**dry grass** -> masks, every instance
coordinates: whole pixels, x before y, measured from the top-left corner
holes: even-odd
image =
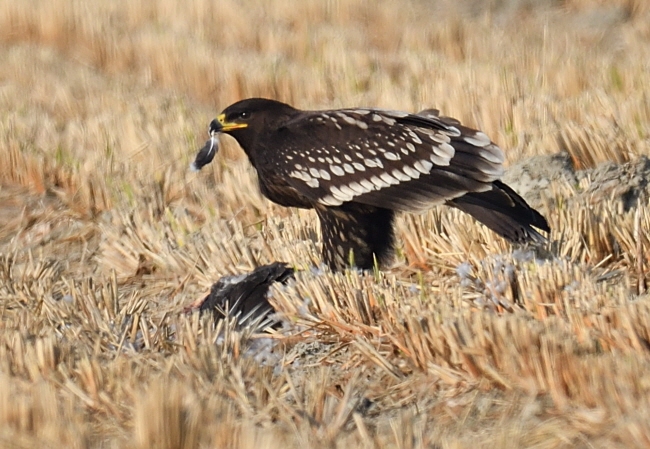
[[[307,108],[365,105],[410,110],[433,106],[485,131],[506,150],[511,164],[531,156],[567,151],[577,169],[590,168],[608,160],[623,163],[650,155],[650,9],[644,0],[471,1],[229,1],[4,2],[0,6],[0,345],[0,447],[50,447],[225,447],[254,448],[335,447],[457,448],[466,447],[648,447],[650,437],[650,297],[643,295],[650,281],[648,197],[629,208],[593,189],[589,176],[573,182],[556,178],[545,190],[540,205],[554,231],[545,255],[516,251],[465,216],[446,208],[400,219],[398,260],[391,270],[373,275],[316,273],[309,268],[319,261],[317,224],[313,213],[279,208],[259,196],[251,169],[231,141],[208,169],[195,176],[186,170],[211,118],[228,103],[247,96],[270,96]],[[264,338],[182,312],[219,277],[281,259],[304,269],[293,286],[275,289],[274,303],[294,325]]]

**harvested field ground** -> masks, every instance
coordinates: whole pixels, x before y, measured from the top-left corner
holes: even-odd
[[[0,447],[15,448],[452,448],[601,448],[650,446],[650,189],[650,4],[645,0],[364,1],[216,0],[111,1],[37,0],[0,3]],[[314,213],[280,208],[262,198],[244,153],[229,139],[213,163],[197,174],[187,171],[212,119],[225,105],[249,96],[273,97],[306,109],[371,106],[414,111],[432,107],[484,131],[505,150],[510,171],[506,179],[547,217],[553,230],[545,249],[515,248],[459,212],[445,207],[398,219],[398,255],[393,268],[374,274],[320,272],[318,223]],[[239,331],[186,311],[220,276],[247,271],[279,259],[301,269],[294,284],[273,289],[273,302],[285,318],[284,328],[270,335]]]

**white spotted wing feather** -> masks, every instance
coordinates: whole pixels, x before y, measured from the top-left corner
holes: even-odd
[[[348,109],[323,112],[309,112],[287,123],[269,137],[268,147],[278,149],[266,156],[270,166],[286,171],[287,182],[301,194],[312,201],[328,206],[337,206],[350,201],[368,205],[404,211],[421,211],[470,192],[490,191],[492,182],[500,178],[503,173],[504,154],[484,133],[461,126],[457,121],[438,116],[434,111],[423,111],[420,116],[400,112],[368,109]]]

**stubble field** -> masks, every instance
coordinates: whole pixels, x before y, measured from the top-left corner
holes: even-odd
[[[189,0],[88,2],[38,0],[0,3],[0,447],[157,448],[339,448],[646,447],[650,445],[650,214],[650,6],[644,0],[450,1]],[[399,218],[397,259],[390,269],[374,274],[320,272],[318,223],[313,212],[284,209],[264,200],[257,190],[254,172],[233,140],[226,140],[215,162],[197,174],[187,168],[206,137],[208,122],[229,103],[254,95],[275,98],[305,109],[368,106],[414,111],[431,107],[484,131],[505,150],[511,171],[506,179],[548,218],[552,232],[544,249],[515,248],[459,212],[446,208]],[[187,309],[219,278],[281,259],[300,269],[295,283],[273,289],[273,302],[286,322],[281,330],[267,335],[212,322]]]

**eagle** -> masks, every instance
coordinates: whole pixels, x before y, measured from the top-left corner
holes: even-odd
[[[316,210],[321,225],[323,261],[331,270],[341,270],[350,265],[364,270],[390,263],[395,243],[394,223],[397,212],[422,212],[442,203],[467,213],[505,239],[515,243],[542,242],[546,240],[539,231],[550,232],[548,221],[511,188],[500,180],[504,172],[504,153],[485,133],[462,125],[458,120],[440,115],[437,110],[430,109],[414,114],[398,111],[370,108],[358,108],[306,111],[272,99],[250,98],[231,104],[209,124],[209,140],[198,152],[192,167],[196,170],[211,162],[219,147],[218,136],[226,133],[236,140],[257,172],[261,194],[281,206]]]

